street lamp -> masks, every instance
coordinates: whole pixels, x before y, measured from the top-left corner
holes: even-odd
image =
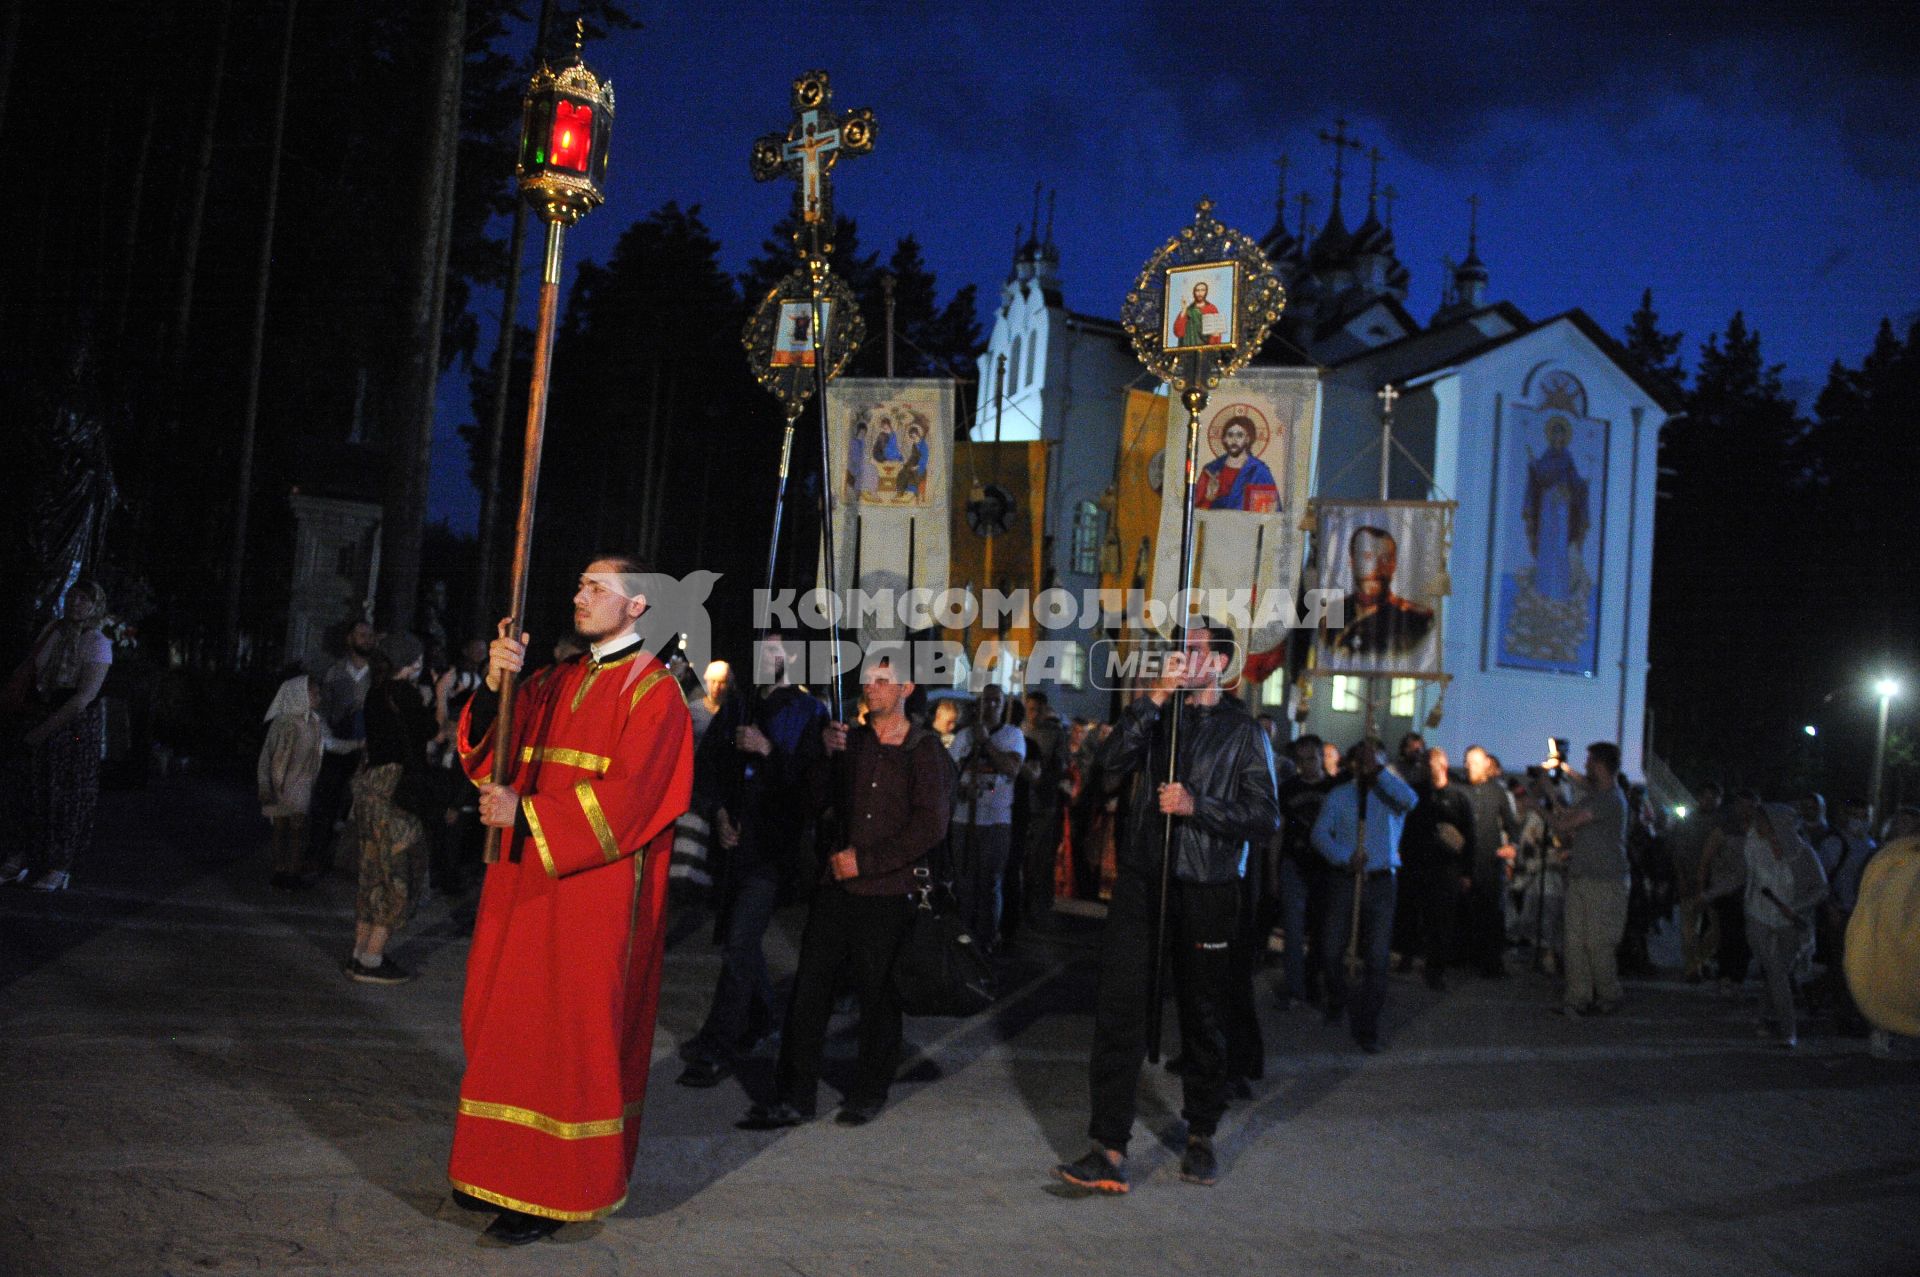
[[[1882,677],[1875,683],[1874,690],[1878,698],[1878,720],[1870,783],[1870,807],[1873,821],[1878,822],[1881,816],[1882,784],[1890,701],[1902,692],[1899,681],[1891,677]]]

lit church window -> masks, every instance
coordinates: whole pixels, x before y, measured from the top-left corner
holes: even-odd
[[[1105,531],[1104,513],[1096,502],[1088,500],[1077,503],[1074,517],[1071,553],[1071,563],[1073,572],[1094,575],[1100,572],[1100,557]]]
[[[1330,698],[1330,707],[1333,712],[1355,713],[1363,711],[1363,679],[1341,675],[1335,675],[1332,679]]]
[[[1392,680],[1389,703],[1389,714],[1395,717],[1410,718],[1414,715],[1418,681],[1413,679],[1396,678]]]

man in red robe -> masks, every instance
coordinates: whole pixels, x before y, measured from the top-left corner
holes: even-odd
[[[588,565],[574,599],[574,625],[591,650],[528,677],[516,696],[508,783],[490,784],[497,695],[502,676],[521,670],[529,635],[509,636],[507,621],[490,647],[488,677],[462,714],[458,742],[466,772],[480,786],[480,820],[503,831],[503,853],[487,872],[470,951],[462,1028],[468,1065],[461,1089],[448,1177],[466,1204],[483,1203],[501,1212],[486,1232],[495,1243],[523,1244],[549,1235],[563,1223],[604,1217],[624,1204],[635,1152],[658,1003],[668,874],[675,819],[689,808],[693,763],[691,720],[676,680],[643,649],[634,627],[647,608],[637,561],[610,555]]]

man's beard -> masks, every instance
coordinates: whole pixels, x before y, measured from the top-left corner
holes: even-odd
[[[577,618],[573,635],[587,645],[604,642],[623,633],[627,627],[624,622],[615,622],[599,633],[590,632]]]

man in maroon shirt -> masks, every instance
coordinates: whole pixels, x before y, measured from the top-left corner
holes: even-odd
[[[901,679],[887,662],[878,659],[865,671],[866,724],[855,728],[835,722],[821,730],[825,757],[815,769],[816,800],[832,808],[842,847],[829,857],[811,903],[776,1073],[774,1103],[754,1106],[740,1128],[763,1130],[794,1126],[814,1116],[822,1055],[840,973],[848,967],[861,1007],[855,1080],[843,1099],[837,1122],[857,1126],[871,1121],[884,1106],[902,1039],[902,1012],[891,982],[892,962],[912,916],[913,872],[946,835],[956,774],[938,735],[913,723],[903,711],[915,684]]]

